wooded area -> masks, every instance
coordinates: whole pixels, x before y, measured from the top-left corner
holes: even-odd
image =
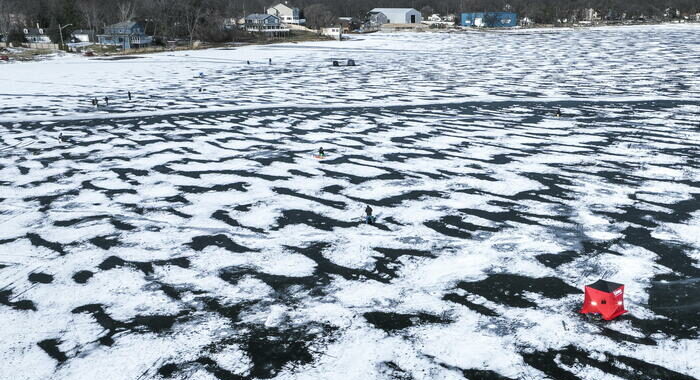
[[[239,18],[250,13],[264,13],[266,8],[272,4],[272,0],[119,0],[115,1],[93,0],[0,0],[0,35],[15,35],[22,27],[40,25],[54,38],[58,33],[58,25],[71,25],[68,31],[74,28],[98,30],[106,25],[128,20],[137,20],[144,24],[148,34],[164,38],[196,38],[209,41],[224,41],[237,31],[224,28],[227,20]],[[480,11],[494,11],[509,10],[536,23],[552,24],[564,19],[573,20],[586,9],[594,8],[603,19],[635,19],[641,16],[657,20],[676,17],[676,8],[681,15],[700,13],[700,3],[696,0],[350,0],[294,0],[289,4],[301,9],[305,18],[315,27],[333,23],[336,17],[349,16],[363,18],[370,9],[377,7],[411,7],[419,10],[426,15],[433,13],[443,14]]]

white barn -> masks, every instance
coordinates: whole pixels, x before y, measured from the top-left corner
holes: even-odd
[[[371,18],[380,25],[385,23],[390,24],[420,24],[422,21],[422,17],[420,12],[412,8],[375,8],[370,11]]]

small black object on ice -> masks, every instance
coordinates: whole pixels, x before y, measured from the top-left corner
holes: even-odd
[[[332,64],[334,67],[338,67],[345,66],[352,67],[356,66],[356,63],[354,59],[334,58],[332,60]]]

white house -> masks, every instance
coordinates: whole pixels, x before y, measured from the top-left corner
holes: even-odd
[[[79,29],[81,30],[74,30],[71,34],[71,42],[80,43],[89,43],[95,41],[94,34],[91,30],[85,30]]]
[[[380,26],[384,24],[421,24],[422,20],[422,17],[420,12],[412,8],[375,8],[369,12],[371,24]]]
[[[299,25],[305,23],[305,20],[300,18],[300,12],[299,8],[292,7],[286,3],[279,3],[267,9],[267,14],[275,16],[279,18],[282,23],[291,24],[295,24]]]
[[[332,27],[326,27],[321,29],[321,34],[335,39],[338,40],[342,40],[343,28],[342,26],[334,26]]]

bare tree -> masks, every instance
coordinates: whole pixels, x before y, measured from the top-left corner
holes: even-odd
[[[101,13],[100,11],[99,0],[82,0],[78,5],[86,24],[88,29],[94,32],[97,30],[100,25],[100,17]]]
[[[323,27],[330,26],[336,22],[337,18],[333,14],[328,7],[322,4],[313,4],[303,9],[306,21],[307,26],[314,29],[319,29]]]
[[[10,0],[0,0],[0,36],[4,38],[9,42],[7,39],[12,28],[12,22],[11,11],[12,9]]]
[[[431,15],[435,13],[434,9],[431,6],[427,5],[423,7],[420,10],[421,13],[424,18],[430,17]]]
[[[177,9],[173,7],[172,0],[152,0],[144,2],[144,3],[141,9],[142,15],[147,21],[150,20],[153,24],[153,35],[165,38],[169,37],[171,34],[171,30],[175,23],[175,16]]]
[[[190,47],[193,47],[194,37],[197,29],[206,10],[208,4],[207,0],[180,0],[180,9],[182,16],[189,38]]]
[[[120,22],[130,21],[134,17],[135,7],[135,3],[130,0],[119,1],[118,5],[119,19]]]

